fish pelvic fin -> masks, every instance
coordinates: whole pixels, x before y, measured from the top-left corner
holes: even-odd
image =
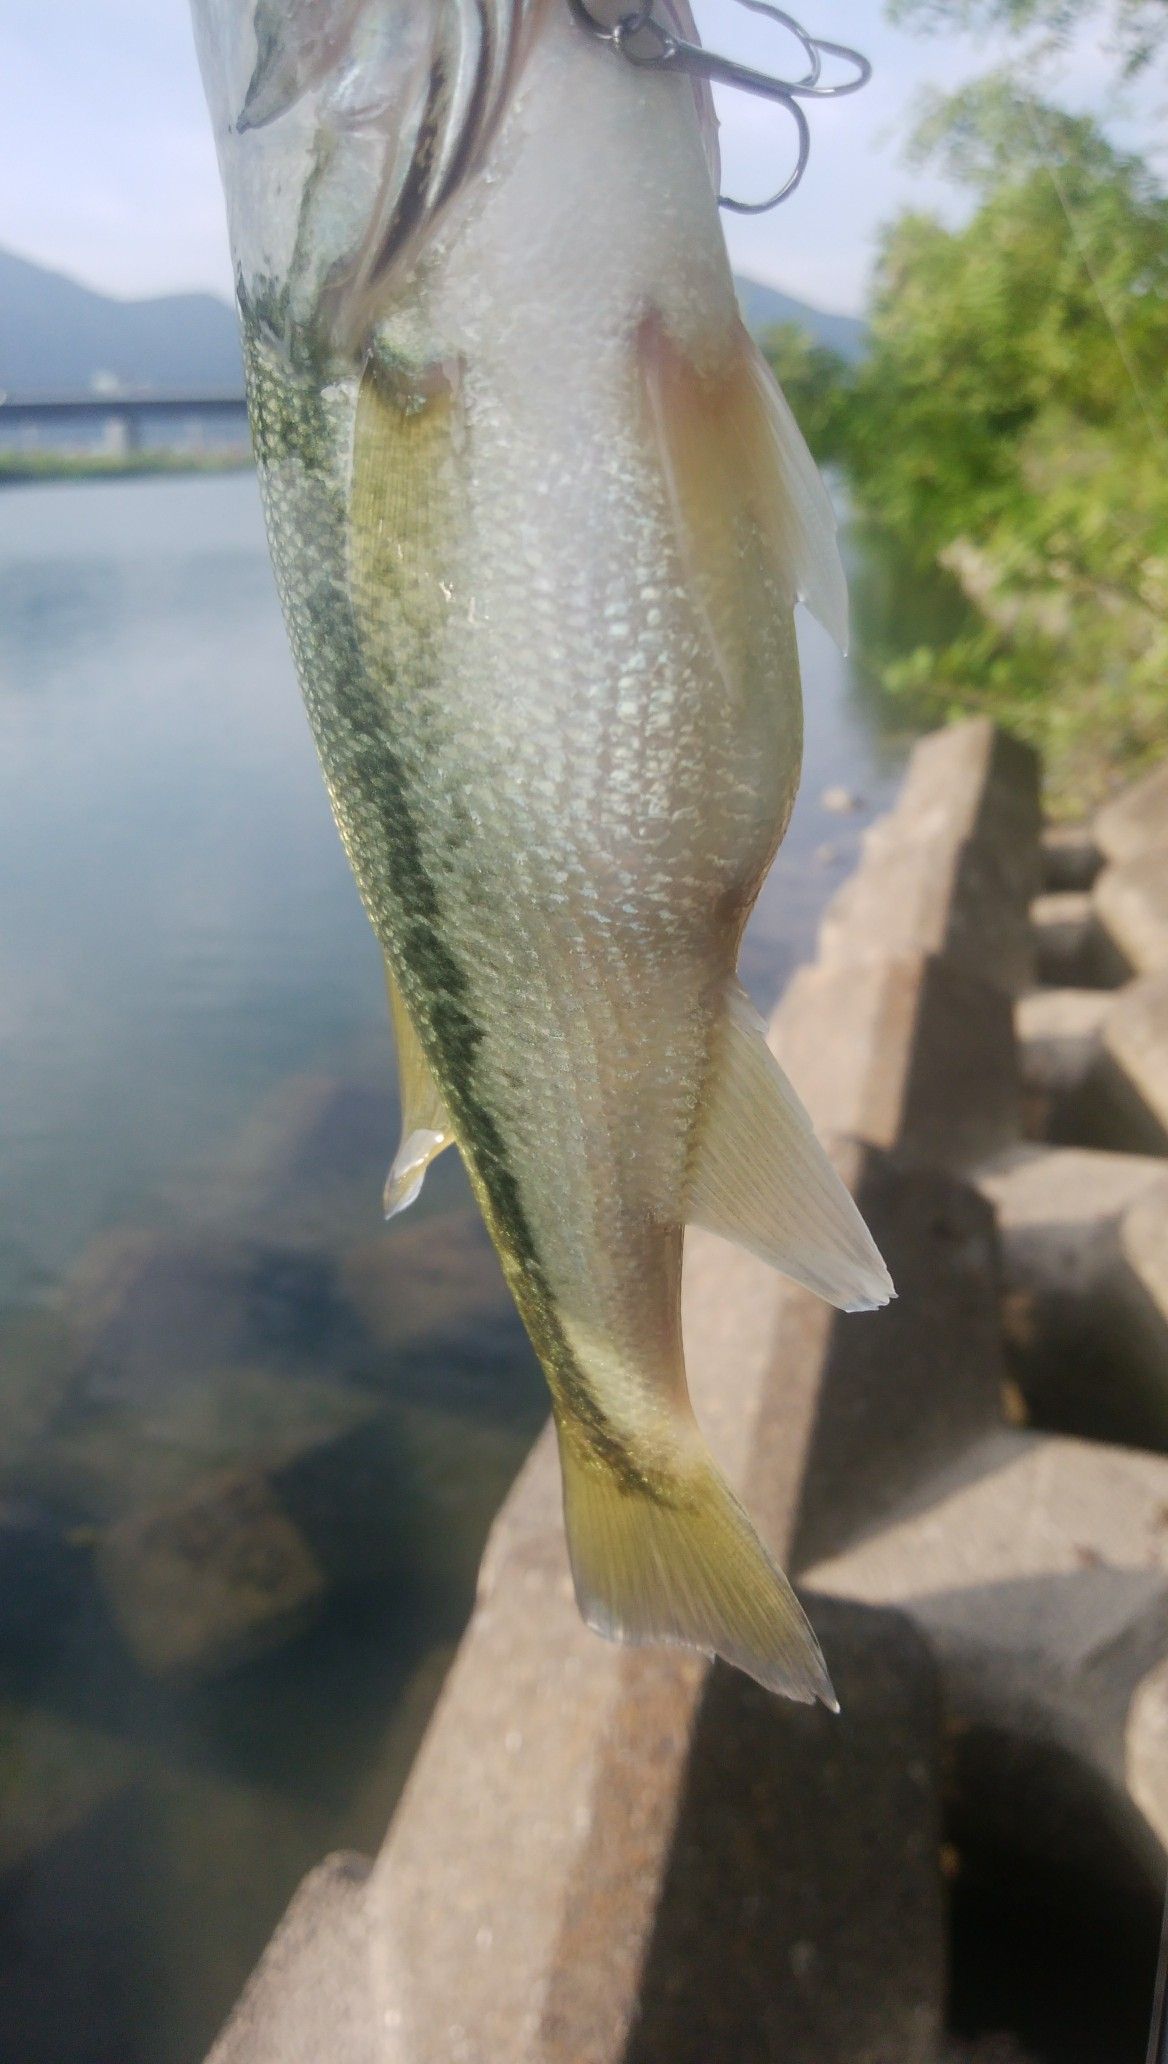
[[[431,1162],[456,1140],[441,1091],[435,1081],[395,977],[387,959],[386,980],[398,1060],[401,1115],[400,1142],[386,1181],[383,1203],[385,1216],[388,1220],[416,1201]]]
[[[732,679],[742,671],[743,622],[761,598],[743,590],[758,577],[746,570],[756,563],[772,584],[772,600],[805,603],[843,651],[849,642],[847,589],[829,496],[792,413],[767,364],[741,320],[735,322],[729,345],[709,367],[696,365],[670,335],[660,314],[649,314],[639,327],[638,354],[647,412],[664,471],[682,555],[705,606],[724,669]]]
[[[581,1440],[569,1422],[558,1420],[568,1546],[579,1608],[588,1626],[607,1638],[636,1645],[659,1643],[683,1646],[723,1659],[768,1689],[804,1704],[818,1700],[835,1712],[838,1706],[818,1642],[788,1580],[764,1548],[744,1510],[714,1466],[695,1430],[683,1460],[668,1469],[620,1469]]]
[[[883,1307],[895,1293],[889,1273],[855,1203],[815,1135],[808,1113],[768,1047],[764,1024],[736,982],[730,986],[714,1033],[704,1099],[691,1152],[687,1186],[687,1219],[738,1244],[841,1309],[858,1312]]]

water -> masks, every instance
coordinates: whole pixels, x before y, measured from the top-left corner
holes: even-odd
[[[197,2064],[303,1872],[331,1848],[377,1846],[472,1599],[475,1568],[489,1523],[544,1414],[544,1393],[452,1156],[439,1163],[411,1217],[384,1231],[376,1208],[397,1118],[380,962],[335,838],[285,648],[250,475],[14,489],[0,497],[0,1906],[0,2064]],[[822,903],[853,863],[862,826],[887,803],[904,755],[864,674],[805,625],[808,732],[805,783],[791,831],[749,933],[745,977],[764,1007],[812,945]],[[828,786],[859,799],[844,815],[821,806]]]

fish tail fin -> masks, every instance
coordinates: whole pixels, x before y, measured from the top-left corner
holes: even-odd
[[[569,1551],[579,1608],[588,1625],[607,1638],[638,1644],[657,1642],[680,1645],[723,1658],[770,1690],[807,1704],[819,1700],[834,1712],[839,1709],[818,1642],[789,1583],[761,1543],[746,1514],[695,1436],[694,1451],[672,1469],[618,1470],[561,1423],[560,1445]]]

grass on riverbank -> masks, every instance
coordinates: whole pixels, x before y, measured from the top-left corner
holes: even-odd
[[[159,450],[116,454],[102,453],[0,452],[0,485],[63,480],[104,480],[145,475],[203,473],[219,473],[240,470],[252,465],[250,452],[242,450],[219,453],[194,453]]]

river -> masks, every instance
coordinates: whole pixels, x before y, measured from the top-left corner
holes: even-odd
[[[381,1227],[377,1199],[395,1137],[396,1099],[380,964],[332,827],[285,647],[251,474],[16,488],[0,495],[0,1935],[0,2057],[24,2064],[197,2064],[303,1872],[331,1848],[377,1846],[471,1601],[482,1539],[545,1410],[541,1384],[450,1155],[407,1219]],[[906,750],[865,673],[863,608],[856,656],[844,662],[814,624],[802,624],[808,738],[802,797],[747,937],[745,979],[764,1008],[811,949],[822,904],[853,864],[862,827],[889,802]],[[863,602],[880,584],[850,541],[854,585]]]

